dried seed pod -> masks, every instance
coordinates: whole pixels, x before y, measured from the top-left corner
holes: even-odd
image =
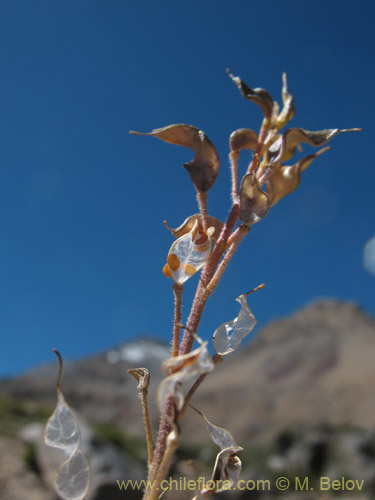
[[[82,500],[86,497],[91,481],[91,472],[90,465],[87,458],[79,448],[80,442],[80,433],[77,421],[71,409],[63,396],[60,385],[63,367],[62,359],[58,351],[54,350],[59,360],[59,371],[57,385],[57,392],[58,400],[56,408],[46,424],[43,435],[45,444],[50,447],[61,449],[67,457],[63,464],[56,469],[52,481],[54,489],[59,496],[64,500]]]
[[[239,216],[242,223],[248,226],[250,226],[260,221],[268,212],[270,208],[270,202],[268,194],[261,190],[258,183],[255,172],[252,172],[244,176],[241,182],[240,191],[240,211]]]
[[[243,448],[237,445],[231,433],[225,429],[212,424],[205,416],[205,415],[195,408],[194,409],[205,421],[211,440],[217,445],[218,445],[221,451],[217,455],[210,483],[211,483],[213,492],[219,492],[229,489],[237,481],[242,469],[241,461],[237,455],[238,452],[243,450]]]
[[[167,228],[172,233],[175,238],[178,238],[186,234],[191,231],[194,225],[197,220],[201,228],[201,214],[194,214],[185,219],[185,220],[180,226],[174,229],[169,226],[165,220],[164,224]],[[212,241],[215,243],[220,235],[224,225],[222,221],[212,216],[207,217],[209,227],[215,227],[215,232],[211,236]]]
[[[164,265],[163,272],[167,277],[171,276],[175,282],[181,285],[202,268],[209,257],[211,252],[211,237],[215,230],[212,226],[205,232],[200,228],[198,220],[196,220],[191,230],[176,240],[172,245],[169,251],[167,259],[167,267]]]
[[[244,98],[252,101],[259,105],[265,117],[266,118],[270,119],[272,115],[273,107],[273,100],[269,93],[265,89],[259,88],[253,89],[248,86],[241,78],[232,76],[228,68],[227,72],[230,77],[236,85]]]
[[[287,83],[287,78],[286,73],[283,73],[283,83],[282,92],[283,108],[276,120],[276,126],[280,129],[286,125],[293,117],[295,113],[294,102],[294,97],[290,94]]]
[[[217,354],[224,356],[229,354],[237,349],[243,340],[254,328],[257,322],[247,303],[247,296],[252,293],[264,287],[264,283],[253,290],[236,298],[236,301],[240,303],[241,307],[239,314],[236,318],[219,326],[213,336],[213,345]]]
[[[246,149],[255,151],[258,145],[258,135],[253,130],[247,129],[239,129],[231,133],[229,143],[231,151],[239,153],[242,149]]]
[[[284,197],[296,190],[299,185],[301,176],[301,172],[305,170],[312,162],[318,156],[329,149],[329,146],[317,152],[316,154],[310,155],[300,160],[294,166],[289,166],[273,165],[266,182],[267,193],[271,203],[271,207],[280,201]]]
[[[219,156],[214,145],[202,130],[194,126],[183,124],[174,124],[163,128],[155,129],[149,133],[140,133],[131,131],[130,133],[138,135],[150,135],[172,144],[183,146],[193,150],[195,153],[194,159],[190,162],[182,166],[188,171],[197,190],[205,192],[209,190],[215,182],[219,172],[220,162]]]
[[[181,384],[185,382],[189,382],[194,379],[199,375],[213,371],[214,365],[212,358],[207,349],[207,342],[202,343],[199,338],[198,340],[201,344],[201,346],[188,354],[169,358],[165,361],[162,366],[163,371],[168,375],[160,384],[157,393],[157,400],[160,411],[163,412],[167,400],[172,397],[174,401],[177,410],[182,409],[184,402],[184,395],[182,391]]]
[[[319,131],[310,131],[299,128],[290,128],[271,145],[269,149],[269,158],[272,164],[289,160],[294,154],[297,146],[301,143],[306,143],[312,146],[317,147],[325,145],[335,136],[343,132],[355,131],[360,129],[346,129],[342,130],[338,129],[327,129]]]

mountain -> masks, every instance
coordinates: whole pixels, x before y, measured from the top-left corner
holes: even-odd
[[[287,318],[276,320],[261,329],[252,341],[227,357],[203,383],[192,402],[210,421],[229,430],[244,449],[242,453],[244,468],[241,478],[250,480],[269,478],[272,482],[276,474],[310,476],[325,475],[335,478],[341,475],[366,481],[366,492],[375,491],[375,362],[375,320],[354,303],[320,299]],[[110,476],[108,465],[101,459],[100,480],[89,500],[117,500],[114,478],[123,460],[122,470],[134,470],[133,477],[144,477],[144,449],[143,426],[136,382],[126,371],[131,368],[145,366],[151,371],[150,401],[152,430],[156,433],[159,417],[155,407],[156,390],[162,378],[161,363],[170,355],[169,347],[150,338],[142,338],[76,362],[65,362],[62,385],[67,402],[113,443],[122,447],[123,458],[93,434],[90,446],[96,464],[99,451],[115,458]],[[36,420],[43,422],[56,403],[56,363],[37,368],[21,376],[0,380],[0,450],[6,470],[16,470],[16,475],[0,471],[0,494],[3,484],[10,500],[25,499],[51,500],[46,483],[41,480],[46,474],[45,465],[50,459],[45,457],[40,437],[30,443],[39,451],[30,454],[29,441],[22,445],[18,436],[28,436],[33,429],[25,428],[19,435],[17,429],[26,423]],[[214,456],[204,423],[194,411],[188,411],[181,424],[182,449],[175,465],[175,474],[189,475],[185,460],[195,454],[196,460],[211,463]],[[318,500],[317,493],[292,494],[287,498]],[[165,499],[183,500],[186,496],[166,493]],[[28,470],[15,459],[23,454]],[[268,496],[258,495],[273,500],[278,493],[272,490]],[[30,467],[40,475],[38,482]],[[359,497],[363,500],[370,498],[367,493]],[[329,500],[333,497],[327,493],[324,498]],[[245,498],[233,494],[230,498]]]

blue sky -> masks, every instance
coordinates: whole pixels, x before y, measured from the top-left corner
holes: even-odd
[[[203,129],[216,146],[221,159],[220,178],[209,193],[209,213],[223,219],[229,208],[228,134],[240,127],[258,129],[262,117],[258,106],[243,99],[224,71],[228,67],[253,87],[264,87],[280,101],[281,73],[287,71],[290,90],[295,96],[297,113],[290,126],[312,129],[362,127],[362,133],[343,134],[331,140],[331,149],[305,171],[299,190],[280,202],[261,223],[255,226],[230,265],[227,274],[210,302],[199,334],[209,339],[218,325],[233,318],[239,309],[233,298],[265,281],[268,286],[249,300],[260,325],[291,312],[322,296],[356,301],[374,315],[375,277],[363,270],[363,246],[374,235],[373,94],[375,86],[373,58],[374,39],[372,22],[375,8],[370,1],[333,1],[328,2],[264,1],[94,1],[19,0],[0,3],[0,327],[1,337],[0,376],[21,372],[41,362],[54,360],[51,349],[57,346],[66,359],[87,355],[145,333],[169,340],[172,323],[171,283],[160,272],[173,239],[161,222],[166,219],[174,228],[196,210],[195,191],[182,164],[192,159],[192,152],[150,138],[130,136],[128,130],[146,131],[174,123],[189,123]],[[197,276],[186,284],[183,314],[186,319]]]

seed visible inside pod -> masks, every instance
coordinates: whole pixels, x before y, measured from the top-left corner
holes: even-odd
[[[177,271],[177,270],[180,266],[180,261],[177,255],[175,254],[169,254],[167,258],[167,262],[169,266],[172,271],[173,272]]]
[[[162,270],[163,274],[168,278],[171,278],[171,270],[169,265],[167,264],[165,264]]]
[[[186,274],[191,276],[195,274],[197,271],[197,269],[195,267],[188,263],[184,263],[182,266],[182,267]]]

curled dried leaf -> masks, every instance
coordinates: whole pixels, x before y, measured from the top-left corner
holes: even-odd
[[[324,152],[328,150],[328,147],[322,149],[315,154],[306,157],[300,160],[293,166],[289,166],[273,165],[266,182],[267,192],[271,202],[271,207],[280,201],[284,197],[296,190],[300,183],[301,173],[303,171],[312,163],[314,159]]]
[[[227,72],[232,80],[236,85],[244,98],[252,101],[259,105],[266,119],[267,118],[271,118],[273,110],[273,100],[269,93],[265,89],[259,88],[253,89],[246,84],[240,77],[234,77],[228,69]]]
[[[254,151],[257,149],[258,143],[258,136],[253,130],[247,129],[239,129],[231,133],[229,143],[231,151],[239,153],[242,149],[246,149]]]
[[[213,341],[214,348],[217,354],[224,356],[229,354],[237,349],[242,341],[254,328],[257,322],[247,303],[247,296],[251,293],[259,289],[264,287],[264,284],[251,291],[236,298],[236,301],[240,303],[241,308],[239,314],[234,320],[224,323],[214,332]]]
[[[53,487],[60,497],[65,500],[83,500],[87,493],[91,480],[91,475],[90,466],[87,458],[79,448],[80,442],[80,434],[77,421],[71,409],[64,398],[60,385],[63,367],[62,359],[58,351],[54,350],[59,360],[59,371],[57,385],[57,395],[58,399],[56,408],[51,416],[48,420],[44,430],[44,441],[47,446],[60,449],[67,455],[67,460],[60,466],[56,470],[52,480]]]
[[[150,135],[169,143],[186,147],[193,150],[195,153],[194,159],[190,162],[182,166],[188,171],[197,190],[205,192],[209,190],[215,182],[219,172],[220,162],[219,156],[214,145],[202,130],[194,126],[183,124],[174,124],[163,128],[155,129],[149,133],[140,133],[131,131],[130,133],[138,135]]]
[[[248,226],[250,226],[260,221],[268,212],[270,208],[270,201],[267,193],[260,189],[255,171],[244,176],[241,182],[240,191],[240,211],[239,216],[242,223]]]
[[[169,274],[177,284],[181,285],[202,268],[209,257],[211,252],[211,237],[215,231],[215,227],[209,227],[206,233],[204,232],[197,219],[191,230],[176,240],[172,245],[169,251],[167,259],[167,266],[164,266],[163,271],[168,278]]]
[[[178,238],[186,234],[192,230],[197,220],[202,231],[201,214],[194,214],[185,219],[185,220],[180,226],[174,229],[170,227],[166,221],[164,221],[164,224],[167,228],[172,233],[175,238]],[[220,235],[224,225],[222,221],[212,216],[208,216],[207,219],[209,227],[214,227],[215,229],[211,236],[212,241],[215,243]]]
[[[136,368],[134,369],[129,369],[127,372],[133,376],[138,382],[137,389],[144,391],[147,391],[149,386],[150,379],[150,375],[149,371],[145,368]]]
[[[269,149],[269,158],[272,164],[289,160],[294,154],[296,149],[300,143],[306,143],[315,147],[320,147],[328,143],[332,138],[341,133],[351,131],[360,130],[358,129],[347,129],[343,130],[337,129],[327,129],[319,131],[310,131],[299,128],[290,128],[272,144]]]

